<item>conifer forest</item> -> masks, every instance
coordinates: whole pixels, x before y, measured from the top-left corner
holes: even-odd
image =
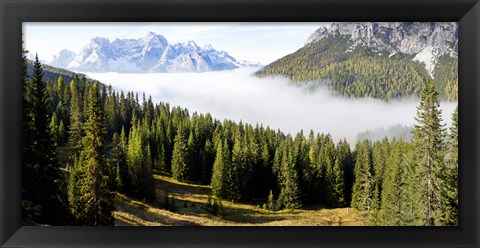
[[[92,226],[151,225],[320,225],[397,226],[458,226],[458,106],[450,116],[443,113],[440,105],[445,101],[457,101],[456,61],[443,57],[432,77],[418,62],[412,62],[408,56],[374,57],[365,50],[356,51],[350,58],[339,56],[348,46],[348,37],[340,39],[332,34],[257,71],[255,76],[261,79],[273,75],[286,74],[295,84],[304,81],[328,78],[332,80],[327,87],[345,98],[370,97],[386,101],[407,95],[415,95],[415,124],[407,129],[408,139],[386,136],[380,139],[358,138],[353,142],[344,138],[336,139],[322,130],[304,130],[294,133],[270,127],[269,123],[251,123],[246,121],[220,118],[208,112],[199,112],[164,101],[157,101],[147,92],[124,91],[80,73],[47,65],[38,58],[27,58],[28,51],[24,50],[22,56],[22,217],[24,225],[69,225]],[[323,58],[316,58],[315,51],[325,51]],[[326,122],[330,116],[321,119]]]

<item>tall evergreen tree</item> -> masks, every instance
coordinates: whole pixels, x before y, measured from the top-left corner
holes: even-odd
[[[113,148],[112,149],[112,157],[116,158],[115,161],[117,163],[116,170],[116,182],[117,190],[122,193],[127,193],[129,188],[131,187],[130,179],[129,175],[126,155],[127,149],[127,145],[126,134],[123,126],[121,132],[118,142],[117,142],[114,134],[112,141]]]
[[[442,225],[454,226],[458,226],[458,106],[452,114],[452,124],[450,128],[449,140],[448,145],[448,156],[446,162],[446,169],[444,173],[444,178],[443,183],[441,189],[441,193],[443,200],[442,208],[439,209],[440,213],[439,212],[440,218],[438,223]]]
[[[45,81],[43,79],[43,70],[37,55],[33,67],[33,72],[31,81],[27,82],[26,69],[26,58],[24,51],[23,58],[23,75],[24,81],[22,119],[22,126],[23,130],[22,137],[22,194],[23,218],[42,223],[58,225],[66,224],[67,219],[66,204],[61,187],[63,179],[62,175],[58,167],[56,149],[52,134],[49,125],[51,121],[51,113],[49,107],[49,97],[47,93]]]
[[[69,144],[73,151],[73,156],[78,156],[81,149],[82,142],[81,141],[84,135],[83,130],[83,117],[81,105],[81,96],[77,88],[77,84],[72,80],[69,85],[71,94],[70,105],[70,115],[69,138]]]
[[[212,191],[215,196],[220,197],[227,197],[226,193],[227,175],[226,169],[230,167],[226,164],[231,162],[231,160],[228,148],[223,145],[223,142],[219,142],[217,146],[217,151],[214,164],[213,165],[213,169],[211,183]]]
[[[142,133],[140,121],[136,121],[136,114],[133,114],[132,121],[132,126],[128,140],[127,159],[128,171],[130,187],[128,191],[130,195],[139,199],[144,199],[151,202],[155,200],[155,186],[153,182],[153,175],[151,169],[151,162],[150,147]]]
[[[444,142],[445,136],[445,130],[442,123],[441,110],[439,107],[438,94],[432,81],[428,81],[421,92],[420,99],[420,103],[417,109],[416,123],[413,130],[413,138],[412,142],[414,145],[416,162],[414,175],[417,180],[417,197],[412,199],[418,204],[415,209],[416,219],[416,224],[429,226],[436,225],[440,219],[440,214],[438,210],[442,208],[442,201],[439,190],[442,184],[443,173],[445,173],[445,165],[444,161],[445,153],[445,146]]]
[[[345,203],[348,207],[351,202],[351,198],[352,190],[354,179],[354,168],[355,162],[351,151],[350,146],[345,139],[341,140],[337,143],[337,157],[341,165],[341,169],[343,173],[344,181],[344,189]]]
[[[409,202],[408,181],[408,174],[411,162],[409,159],[412,155],[408,144],[403,141],[393,141],[385,170],[385,175],[383,183],[383,189],[381,195],[381,206],[382,212],[381,225],[394,226],[407,225],[410,219],[408,212],[410,208],[407,203]]]
[[[345,197],[344,192],[345,194],[344,185],[344,177],[342,169],[340,164],[340,160],[337,156],[333,169],[332,178],[332,184],[333,184],[331,188],[332,190],[332,206],[335,207],[344,207],[346,204]]]
[[[184,127],[180,126],[175,137],[172,158],[172,175],[174,179],[181,181],[188,181],[188,158],[189,156],[186,137],[187,131]]]
[[[84,163],[82,166],[83,176],[79,179],[80,197],[83,219],[86,225],[113,225],[114,221],[112,213],[114,209],[113,202],[113,196],[108,186],[108,177],[106,171],[108,171],[105,155],[105,141],[104,139],[106,130],[103,110],[101,103],[99,87],[97,82],[90,88],[87,107],[88,118],[84,126],[85,137],[82,139],[83,147],[81,153],[84,158]]]
[[[369,211],[371,208],[373,193],[374,189],[371,159],[371,145],[370,141],[367,140],[363,141],[358,141],[356,146],[356,150],[357,156],[355,167],[355,181],[353,186],[352,197],[352,201],[351,206],[359,210],[364,211]]]
[[[281,188],[280,193],[278,198],[278,202],[279,206],[288,209],[296,209],[302,207],[301,194],[298,178],[298,172],[294,162],[293,153],[293,142],[289,136],[284,144],[281,162],[280,180]]]

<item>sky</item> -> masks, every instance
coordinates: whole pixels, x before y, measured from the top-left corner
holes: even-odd
[[[303,46],[309,35],[322,26],[330,23],[228,23],[174,23],[170,22],[156,23],[66,23],[28,22],[23,24],[24,45],[32,53],[38,53],[40,60],[49,61],[62,49],[68,49],[77,53],[81,51],[82,47],[88,44],[92,37],[106,37],[112,41],[118,38],[137,38],[144,37],[149,31],[165,36],[169,43],[186,42],[193,39],[200,47],[210,43],[217,50],[224,50],[238,60],[246,60],[258,62],[265,65],[297,50]]]

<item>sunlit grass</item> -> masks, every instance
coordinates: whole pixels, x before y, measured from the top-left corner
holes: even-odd
[[[155,173],[154,177],[156,185],[157,201],[153,203],[147,203],[133,199],[121,194],[116,193],[115,202],[116,210],[114,214],[117,226],[198,226],[241,226],[248,225],[271,226],[356,226],[364,224],[358,219],[359,213],[355,210],[350,208],[326,209],[321,206],[312,206],[307,209],[291,210],[284,210],[272,212],[261,208],[255,205],[239,203],[226,200],[222,201],[225,211],[223,217],[214,216],[206,211],[206,203],[209,195],[211,195],[211,188],[207,186],[179,182],[166,175]],[[177,211],[173,212],[163,209],[165,194],[168,194],[173,197]]]

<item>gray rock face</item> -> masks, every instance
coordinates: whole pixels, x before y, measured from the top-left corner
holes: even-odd
[[[233,69],[242,66],[260,65],[259,64],[243,61],[238,61],[234,58],[224,51],[217,51],[211,45],[207,45],[203,48],[198,46],[194,41],[189,41],[184,43],[170,44],[164,36],[149,32],[145,37],[137,39],[117,39],[111,42],[106,38],[97,37],[92,39],[89,44],[85,46],[81,52],[77,54],[67,50],[63,50],[48,64],[67,69],[83,72],[131,72],[135,73],[154,72],[197,72],[216,71]]]
[[[458,40],[458,28],[457,23],[451,22],[418,22],[414,23],[400,22],[365,22],[361,23],[347,22],[340,22],[338,23],[332,23],[329,28],[322,27],[311,34],[306,43],[307,45],[326,37],[338,35],[349,37],[350,41],[349,48],[346,52],[351,52],[358,46],[363,46],[380,53],[385,53],[390,56],[399,53],[410,55],[415,55],[413,60],[424,63],[427,71],[433,77],[433,71],[439,58],[445,55],[455,58],[458,56],[455,50]]]

